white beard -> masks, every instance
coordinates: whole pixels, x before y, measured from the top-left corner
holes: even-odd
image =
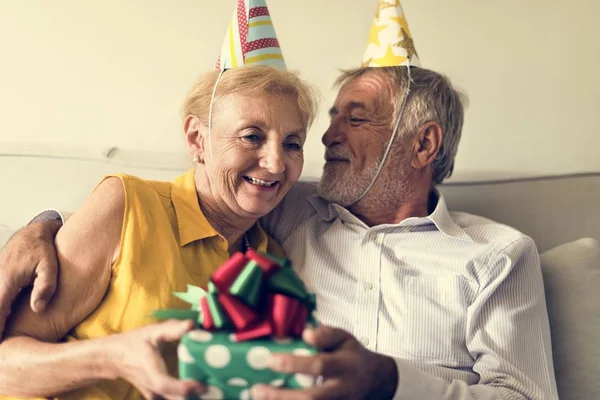
[[[351,164],[326,164],[318,188],[320,195],[329,201],[347,207],[354,204],[367,188],[376,175],[380,160],[376,164],[364,169],[358,173],[354,173]],[[404,155],[392,150],[376,181],[369,191],[360,201],[369,208],[375,208],[379,209],[393,205],[400,205],[408,198],[410,191],[410,185],[408,179],[408,171],[410,167],[407,161],[402,159]]]

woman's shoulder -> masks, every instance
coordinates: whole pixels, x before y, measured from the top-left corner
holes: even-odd
[[[96,189],[104,188],[103,193],[106,202],[114,202],[116,199],[110,197],[114,196],[120,198],[121,206],[117,212],[121,215],[124,230],[133,221],[137,221],[136,225],[143,223],[157,223],[157,219],[159,215],[165,216],[160,220],[170,221],[173,213],[173,207],[171,199],[171,182],[148,180],[136,176],[125,174],[112,174],[106,176],[101,180]],[[106,190],[106,186],[112,186],[113,190]]]
[[[165,197],[170,197],[172,182],[145,179],[137,176],[120,173],[115,174],[110,174],[105,176],[101,181],[101,183],[110,178],[119,178],[123,184],[126,194],[131,193],[140,193],[153,194]]]

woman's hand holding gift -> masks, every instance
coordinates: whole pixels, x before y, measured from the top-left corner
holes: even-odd
[[[170,399],[179,399],[188,395],[201,394],[206,391],[205,385],[199,382],[191,380],[180,380],[169,375],[164,361],[160,353],[160,346],[166,343],[179,341],[183,335],[193,328],[194,324],[192,320],[182,321],[170,320],[101,339],[106,341],[108,361],[114,373],[114,377],[125,379],[135,386],[147,399],[165,398]]]

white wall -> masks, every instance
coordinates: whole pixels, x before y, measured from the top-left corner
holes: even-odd
[[[232,0],[51,0],[0,0],[0,153],[41,153],[98,158],[110,146],[124,149],[119,156],[158,164],[184,165],[186,160],[178,111],[184,95],[197,75],[212,67],[236,1]],[[444,72],[469,94],[471,101],[454,177],[464,179],[599,170],[600,80],[600,34],[596,31],[600,2],[593,0],[402,0],[423,66]],[[319,176],[322,164],[321,135],[328,123],[325,111],[334,98],[331,86],[339,68],[359,65],[377,0],[269,0],[269,6],[289,69],[300,70],[304,77],[320,87],[324,97],[321,116],[312,130],[306,150],[305,176]],[[53,171],[22,171],[42,176]],[[5,166],[0,174],[11,173]]]

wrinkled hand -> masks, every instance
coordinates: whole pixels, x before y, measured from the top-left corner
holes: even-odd
[[[42,312],[56,290],[58,267],[56,251],[54,244],[54,238],[61,225],[60,221],[33,222],[15,234],[8,242],[0,255],[0,340],[4,329],[6,318],[10,314],[11,306],[21,289],[33,285],[33,290],[31,296],[31,307],[34,312]]]
[[[107,337],[109,360],[114,364],[115,375],[133,384],[142,394],[147,399],[180,399],[189,395],[206,393],[205,386],[197,381],[187,380],[180,380],[169,375],[164,361],[160,353],[161,344],[177,341],[194,326],[192,321],[184,321],[170,320],[124,333]]]
[[[321,385],[303,390],[295,390],[279,389],[266,385],[255,385],[252,390],[252,398],[260,400],[266,399],[270,400],[281,399],[299,400],[318,399],[392,399],[397,386],[397,370],[395,362],[392,358],[374,353],[364,348],[352,335],[345,331],[325,326],[321,326],[314,330],[308,329],[303,332],[303,339],[322,352],[313,356],[298,356],[290,354],[274,354],[268,367],[276,371],[286,373],[301,373],[314,376],[322,376],[324,380]]]

